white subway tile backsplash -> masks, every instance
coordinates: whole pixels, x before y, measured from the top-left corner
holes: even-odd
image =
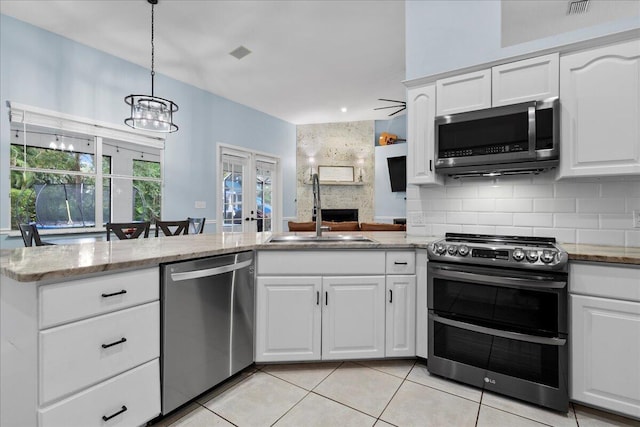
[[[530,185],[519,185],[514,188],[514,198],[546,198],[553,197],[554,193],[554,188],[553,184],[534,184]]]
[[[623,229],[621,230],[631,229],[633,226],[633,214],[601,214],[599,228],[604,229]]]
[[[601,184],[601,190],[600,197],[607,198],[620,198],[633,197],[640,198],[640,182],[605,182]]]
[[[462,228],[462,232],[464,233],[477,234],[487,234],[491,235],[496,234],[495,231],[495,227],[493,226],[477,225],[463,225]]]
[[[477,187],[473,186],[449,186],[446,190],[446,196],[449,198],[477,198],[478,191]]]
[[[580,228],[586,228],[597,229],[599,225],[599,219],[597,214],[589,214],[567,213],[561,213],[557,214],[554,214],[554,226],[562,228],[571,228],[575,229]]]
[[[496,234],[500,235],[521,236],[529,236],[533,235],[533,227],[514,227],[500,226],[496,226],[495,229]]]
[[[495,207],[496,211],[501,212],[532,212],[533,208],[533,203],[532,199],[495,199]]]
[[[477,224],[477,212],[446,212],[446,222],[449,224]]]
[[[560,182],[555,184],[555,198],[562,198],[571,197],[580,198],[597,198],[600,194],[600,184],[588,182]]]
[[[625,199],[621,198],[606,198],[584,199],[580,198],[576,200],[577,206],[576,211],[580,213],[625,213]]]
[[[446,179],[444,187],[427,187],[407,193],[407,211],[422,211],[425,225],[408,229],[408,233],[421,235],[427,231],[435,235],[442,235],[447,232],[459,232],[514,235],[526,236],[530,235],[555,237],[559,242],[612,245],[640,247],[640,229],[632,229],[632,212],[640,209],[640,177],[581,178],[577,180],[556,182],[554,172],[535,176],[515,176],[501,177],[489,180],[485,178]]]
[[[553,227],[553,215],[549,213],[513,213],[513,222],[514,226],[539,227]]]
[[[576,229],[547,228],[534,228],[533,235],[539,237],[555,237],[557,242],[563,243],[571,243],[576,242]]]
[[[543,198],[539,199],[533,199],[533,211],[536,212],[576,212],[576,199],[572,198],[563,198],[559,199],[547,198]]]
[[[495,199],[462,199],[462,211],[474,211],[491,212],[495,210]]]
[[[483,213],[478,213],[478,225],[498,225],[509,226],[513,225],[513,213],[499,213],[497,212],[487,213],[481,212]]]
[[[583,244],[604,245],[611,246],[625,246],[625,232],[616,230],[595,230],[577,229],[577,244]]]
[[[625,246],[628,247],[640,247],[640,231],[626,231],[625,234]]]
[[[513,186],[505,184],[506,185],[494,185],[482,186],[478,187],[478,198],[511,198],[513,195]]]

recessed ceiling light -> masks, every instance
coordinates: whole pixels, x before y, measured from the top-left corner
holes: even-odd
[[[342,107],[341,110],[341,112],[346,113],[347,111],[347,107]]]
[[[230,52],[230,54],[239,60],[250,54],[251,52],[250,50],[243,46],[239,46],[234,50]]]

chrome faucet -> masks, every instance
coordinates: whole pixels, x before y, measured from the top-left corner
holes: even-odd
[[[315,213],[316,219],[316,236],[321,238],[322,234],[322,221],[321,206],[320,187],[320,183],[318,174],[314,173],[312,177],[313,199],[313,205]]]

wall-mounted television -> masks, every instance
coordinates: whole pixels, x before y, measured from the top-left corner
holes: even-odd
[[[406,192],[406,156],[398,156],[396,157],[388,157],[387,161],[392,192]]]

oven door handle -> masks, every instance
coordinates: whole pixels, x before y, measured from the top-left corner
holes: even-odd
[[[567,340],[565,339],[553,337],[543,337],[532,335],[490,328],[450,319],[442,317],[436,314],[430,314],[435,322],[475,332],[521,341],[546,345],[561,346],[565,345]]]
[[[436,268],[440,277],[448,279],[458,279],[467,281],[471,281],[478,284],[499,285],[520,288],[530,288],[561,289],[566,287],[566,281],[557,281],[549,280],[542,276],[531,276],[527,278],[508,277],[496,275],[487,275],[458,271],[454,271],[440,268]]]

